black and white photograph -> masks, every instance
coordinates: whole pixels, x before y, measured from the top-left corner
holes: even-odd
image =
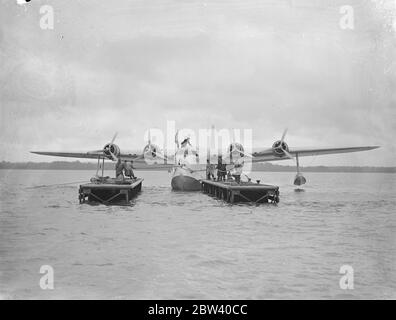
[[[144,315],[175,319],[190,316],[249,316],[249,300],[396,300],[396,0],[55,0],[0,0],[0,300],[152,300],[141,310]],[[185,301],[190,305],[174,306],[175,301]]]

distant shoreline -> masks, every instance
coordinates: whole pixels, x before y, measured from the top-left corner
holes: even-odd
[[[90,162],[83,162],[77,161],[71,162],[65,161],[43,162],[20,162],[16,163],[3,161],[0,164],[0,170],[96,170],[97,164]],[[307,166],[300,169],[305,172],[340,172],[349,173],[353,172],[362,173],[396,173],[396,167],[381,167],[363,166],[359,167],[345,166]],[[252,171],[265,172],[296,172],[296,166],[289,166],[266,163],[259,164],[253,164]],[[167,171],[167,168],[146,167],[140,167],[136,165],[136,170],[155,171]],[[114,170],[114,163],[105,163],[105,170]]]

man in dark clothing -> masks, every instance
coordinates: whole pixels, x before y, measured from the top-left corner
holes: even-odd
[[[225,163],[222,163],[221,167],[222,171],[222,180],[224,181],[226,180],[227,168]]]
[[[123,181],[124,180],[124,176],[123,172],[124,168],[124,164],[122,163],[120,158],[119,158],[116,163],[115,169],[116,173],[116,179],[119,180]]]
[[[217,169],[217,173],[218,181],[223,181],[225,180],[226,172],[226,164],[223,164],[222,161],[222,156],[219,156],[218,159]]]

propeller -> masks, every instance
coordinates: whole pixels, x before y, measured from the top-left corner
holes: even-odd
[[[143,151],[143,154],[135,159],[142,159],[146,158],[146,154],[149,153],[155,158],[158,158],[162,160],[167,161],[166,157],[160,152],[158,147],[154,144],[152,144],[151,139],[151,131],[149,128],[148,133],[148,139],[147,144]]]
[[[290,154],[283,146],[285,137],[288,130],[287,128],[286,128],[283,133],[281,138],[279,147],[289,159],[294,159],[293,155]]]
[[[118,160],[117,155],[120,151],[117,145],[114,144],[114,142],[118,134],[118,132],[116,132],[112,138],[112,140],[108,143],[101,149],[99,150],[92,151],[86,152],[89,154],[96,155],[100,158],[107,158],[111,157],[111,159],[116,161]]]
[[[283,142],[286,135],[288,129],[286,128],[283,133],[281,139],[280,148],[288,158],[296,161],[297,171],[296,177],[295,177],[294,181],[294,185],[298,185],[298,186],[302,185],[306,183],[306,180],[304,176],[300,173],[299,166],[298,154],[296,154],[296,158],[295,158],[284,148],[283,147]]]
[[[232,137],[232,141],[230,146],[230,153],[234,151],[234,150],[231,149],[233,145],[238,152],[244,156],[251,158],[253,158],[253,156],[252,155],[248,153],[243,150],[243,146],[239,143],[236,143],[235,140],[235,131],[233,128],[232,133],[233,131]],[[241,147],[239,148],[238,149],[238,144]]]
[[[116,155],[112,152],[112,145],[113,145],[116,138],[118,134],[118,132],[115,132],[115,133],[111,141],[108,146],[108,150],[111,156],[114,161],[118,161],[118,159]]]

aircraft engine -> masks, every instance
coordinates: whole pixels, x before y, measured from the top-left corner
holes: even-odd
[[[238,143],[231,143],[228,148],[228,153],[232,153],[241,157],[245,156],[244,155],[244,148],[242,144]]]
[[[276,156],[281,157],[285,155],[289,152],[289,148],[285,141],[281,141],[283,140],[279,140],[275,142],[274,143],[272,146],[273,154]]]
[[[231,143],[228,148],[227,151],[227,152],[230,156],[231,161],[234,159],[243,158],[245,155],[245,153],[243,145],[239,143]]]
[[[116,160],[120,154],[120,149],[116,144],[112,143],[108,143],[104,146],[103,151],[103,153],[108,157],[113,160]]]
[[[154,144],[149,143],[149,144],[146,145],[143,150],[143,154],[145,159],[150,159],[154,160],[158,157],[157,152],[159,153],[160,151],[159,147]]]

